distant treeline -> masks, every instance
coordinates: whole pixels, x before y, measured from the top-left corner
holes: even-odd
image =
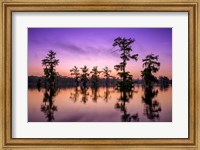
[[[75,78],[64,76],[60,76],[56,78],[56,85],[59,87],[75,87],[76,85]],[[45,80],[45,76],[40,77],[38,76],[28,76],[28,87],[31,88],[36,88],[37,86],[37,84],[40,80],[41,84],[41,87],[44,87]],[[164,86],[168,84],[172,84],[172,80],[171,80],[166,77],[159,77],[158,79],[158,83],[159,85],[163,85]],[[107,79],[108,84],[107,86],[116,86],[116,84],[119,79],[117,78],[111,78]],[[99,86],[106,86],[106,80],[105,78],[100,78],[99,81]],[[134,82],[136,84],[144,84],[144,81],[139,79],[135,79]],[[91,82],[89,79],[88,85],[91,86]]]
[[[63,76],[60,76],[56,78],[56,85],[59,87],[72,87],[76,86],[75,78]],[[45,76],[40,77],[36,76],[29,76],[28,79],[28,86],[29,88],[33,87],[37,87],[37,84],[39,80],[40,80],[42,88],[43,87],[44,87],[45,80]],[[115,86],[117,81],[117,79],[115,78],[110,78],[107,80],[108,82],[108,86]],[[100,79],[99,82],[99,86],[104,86],[106,85],[106,79]],[[91,86],[91,82],[89,79],[88,85]]]

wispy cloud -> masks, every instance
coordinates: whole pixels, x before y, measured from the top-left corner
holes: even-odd
[[[56,46],[57,47],[66,52],[71,52],[69,53],[73,52],[71,53],[77,53],[81,54],[86,53],[80,46],[78,46],[75,44],[67,42],[66,43],[64,42],[60,42],[58,43],[57,41]]]

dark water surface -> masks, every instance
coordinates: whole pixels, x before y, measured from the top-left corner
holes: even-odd
[[[123,122],[121,121],[128,122],[132,121],[135,122],[172,122],[172,87],[163,88],[159,86],[149,89],[145,89],[140,85],[134,87],[134,89],[132,93],[126,93],[120,92],[116,90],[112,87],[101,87],[97,89],[93,89],[89,88],[88,89],[72,88],[65,88],[59,89],[55,91],[48,91],[44,89],[28,89],[28,122],[45,122],[49,121],[60,122]]]

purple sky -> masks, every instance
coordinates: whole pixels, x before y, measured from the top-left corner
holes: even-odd
[[[138,62],[129,61],[126,70],[130,71],[134,78],[140,78],[142,67],[142,60],[147,55],[152,53],[159,56],[159,61],[161,62],[161,66],[159,71],[156,76],[164,75],[170,78],[172,77],[172,28],[28,28],[28,75],[35,75],[39,76],[43,75],[43,70],[41,65],[41,61],[46,55],[49,50],[53,50],[57,53],[57,57],[60,61],[59,66],[56,67],[56,69],[61,75],[66,76],[70,76],[69,70],[74,66],[81,67],[87,65],[90,69],[94,66],[98,66],[99,70],[106,66],[108,66],[112,71],[112,75],[116,77],[116,72],[114,69],[114,65],[118,64],[122,60],[119,58],[120,52],[112,52],[117,49],[112,46],[114,39],[118,37],[133,38],[136,40],[132,46],[133,49],[132,54],[139,53]]]

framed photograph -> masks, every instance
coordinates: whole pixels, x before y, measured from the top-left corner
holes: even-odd
[[[58,1],[54,0],[40,1],[6,0],[0,2],[1,6],[1,49],[0,53],[1,67],[1,114],[1,149],[22,149],[31,148],[36,149],[57,148],[66,149],[151,149],[199,149],[199,99],[199,42],[199,21],[200,17],[199,0],[172,1],[144,0],[140,2],[134,0],[116,1],[74,1],[64,0]]]

